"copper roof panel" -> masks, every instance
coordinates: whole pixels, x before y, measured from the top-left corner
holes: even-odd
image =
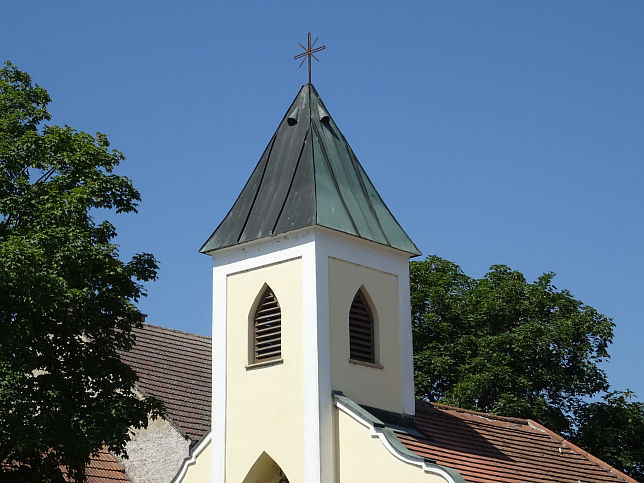
[[[224,219],[199,251],[206,253],[240,243],[251,241],[313,225],[323,226],[401,250],[414,256],[421,254],[386,206],[336,124],[327,111],[315,88],[307,83],[301,89],[279,125],[269,144],[238,198]]]

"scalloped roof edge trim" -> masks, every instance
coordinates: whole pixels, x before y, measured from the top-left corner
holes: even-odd
[[[349,398],[343,395],[335,393],[333,397],[335,406],[340,410],[369,429],[372,437],[378,437],[387,450],[398,459],[408,464],[420,467],[424,472],[437,475],[442,477],[449,483],[466,483],[464,478],[455,469],[439,465],[408,450],[398,439],[392,429],[388,427],[381,421]]]
[[[203,451],[208,445],[211,441],[212,437],[212,431],[208,431],[208,432],[195,447],[193,447],[188,456],[184,460],[181,466],[174,477],[171,481],[171,483],[178,483],[182,481],[186,474],[190,466],[196,464],[196,459]]]

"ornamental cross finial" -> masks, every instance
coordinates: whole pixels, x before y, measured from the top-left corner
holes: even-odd
[[[322,45],[322,46],[315,47],[318,37],[311,44],[311,34],[309,31],[308,36],[308,42],[306,47],[301,43],[297,42],[304,51],[298,55],[294,56],[294,60],[303,59],[299,67],[301,67],[308,58],[308,83],[311,84],[311,57],[312,57],[319,62],[319,59],[314,54],[325,49],[326,46]]]

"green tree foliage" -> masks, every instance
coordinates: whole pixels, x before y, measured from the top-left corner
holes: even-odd
[[[148,415],[159,416],[162,409],[158,400],[138,397],[132,390],[137,376],[120,360],[118,352],[132,347],[132,329],[141,324],[142,317],[135,304],[145,294],[142,282],[156,279],[157,265],[153,255],[140,253],[124,264],[113,241],[116,234],[113,224],[93,219],[102,209],[119,213],[135,212],[140,197],[130,180],[112,172],[124,158],[120,152],[110,149],[107,137],[99,132],[95,136],[66,127],[43,125],[51,118],[46,108],[51,99],[44,89],[33,84],[29,76],[8,62],[0,72],[0,481],[63,481],[60,466],[64,466],[70,477],[82,482],[89,457],[104,445],[121,455],[129,438],[129,427],[146,427]]]
[[[568,290],[559,290],[553,284],[554,273],[545,273],[533,282],[527,282],[523,274],[502,265],[494,265],[482,279],[470,278],[454,263],[436,256],[431,256],[424,260],[410,263],[410,274],[416,393],[417,397],[460,407],[513,417],[530,418],[578,442],[582,446],[628,474],[635,474],[642,469],[642,430],[644,423],[643,403],[628,403],[623,393],[609,393],[602,403],[588,403],[588,398],[610,390],[606,375],[597,365],[609,357],[607,347],[613,339],[613,321],[593,308],[574,298]],[[608,452],[599,450],[604,443],[613,448]],[[609,426],[602,439],[596,436]],[[639,443],[635,450],[629,446]]]
[[[594,455],[605,461],[639,481],[644,481],[644,402],[630,400],[635,396],[629,391],[616,391],[607,393],[601,400],[582,405],[577,409],[575,414],[578,426],[573,438],[574,442]]]
[[[613,336],[613,323],[594,309],[577,300],[566,290],[559,290],[552,285],[553,273],[544,274],[530,284],[521,273],[501,265],[493,266],[482,279],[469,278],[456,264],[432,255],[425,261],[413,262],[411,266],[412,304],[417,395],[435,401],[439,399],[449,404],[501,414],[535,419],[560,432],[568,432],[567,416],[582,398],[608,388],[605,374],[596,364],[609,356],[606,349]]]

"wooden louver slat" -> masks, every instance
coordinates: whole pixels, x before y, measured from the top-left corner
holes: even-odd
[[[254,346],[254,361],[255,363],[273,360],[281,358],[281,310],[278,302],[270,287],[267,287],[261,299],[254,316],[254,328],[253,332]]]
[[[374,321],[369,307],[360,289],[356,294],[352,303],[349,314],[350,359],[371,363],[375,363],[374,336]]]

